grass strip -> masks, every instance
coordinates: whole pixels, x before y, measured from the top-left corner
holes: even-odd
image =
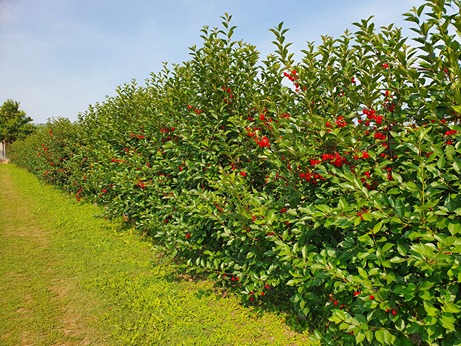
[[[307,334],[293,332],[284,321],[284,316],[268,313],[258,313],[240,305],[238,299],[231,295],[225,298],[217,294],[211,282],[179,279],[177,269],[146,239],[134,232],[121,232],[121,223],[94,217],[103,211],[100,207],[80,203],[51,187],[42,185],[33,175],[12,165],[1,165],[0,170],[0,256],[0,289],[3,293],[0,298],[0,344],[5,345],[242,345],[310,345]]]

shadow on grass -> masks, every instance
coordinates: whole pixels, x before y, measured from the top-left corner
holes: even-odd
[[[195,296],[198,300],[213,296],[218,300],[227,298],[233,296],[240,300],[240,304],[249,309],[249,311],[257,317],[261,317],[265,314],[270,313],[280,316],[291,330],[297,333],[302,333],[308,330],[318,329],[320,325],[325,325],[324,319],[320,317],[308,321],[305,316],[298,314],[293,308],[291,297],[296,293],[294,288],[287,286],[282,289],[278,288],[273,288],[267,291],[265,296],[253,301],[248,301],[247,296],[241,294],[241,289],[236,285],[226,285],[225,282],[216,280],[216,275],[205,270],[195,270],[188,266],[185,257],[178,254],[172,249],[168,248],[146,232],[143,232],[136,228],[135,224],[130,222],[120,222],[119,232],[128,232],[136,234],[146,241],[151,243],[154,249],[153,256],[151,260],[152,267],[164,266],[169,269],[160,277],[167,282],[179,282],[183,281],[199,283],[204,282],[211,282],[214,288],[199,288]]]
[[[241,305],[249,309],[254,316],[261,317],[267,313],[275,314],[284,319],[287,326],[292,330],[298,333],[302,333],[308,330],[314,330],[324,323],[322,318],[319,318],[314,321],[307,321],[305,316],[299,315],[293,308],[293,304],[291,298],[295,293],[294,289],[287,286],[285,290],[275,289],[268,290],[263,298],[253,301],[248,301],[247,296],[241,294],[241,289],[238,284],[228,285],[222,281],[217,281],[214,274],[203,271],[199,273],[195,273],[187,265],[185,260],[177,256],[175,257],[170,255],[160,254],[153,261],[153,265],[166,264],[172,266],[174,269],[164,276],[165,281],[176,282],[184,281],[200,283],[206,281],[213,283],[213,289],[200,289],[196,295],[197,299],[205,298],[214,295],[217,300],[224,299],[233,296],[239,299]],[[157,245],[160,250],[162,245]]]

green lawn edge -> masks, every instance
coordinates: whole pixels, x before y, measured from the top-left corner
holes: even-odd
[[[47,243],[46,250],[37,253],[33,244],[23,237],[16,245],[19,254],[42,257],[33,258],[20,269],[33,279],[27,280],[28,289],[10,280],[4,280],[0,285],[0,290],[6,293],[2,301],[6,308],[0,315],[0,344],[13,345],[4,336],[16,334],[4,329],[12,326],[6,320],[18,314],[18,306],[9,302],[34,289],[44,293],[45,297],[36,296],[38,306],[34,307],[45,311],[38,318],[52,314],[42,327],[38,321],[28,321],[31,335],[43,335],[45,325],[49,335],[38,340],[36,344],[49,344],[67,342],[71,344],[132,345],[311,345],[307,333],[296,333],[288,327],[282,315],[258,311],[240,305],[238,299],[232,296],[224,298],[218,295],[209,281],[192,281],[177,279],[175,266],[167,262],[150,242],[135,232],[120,232],[120,222],[94,217],[102,213],[101,207],[78,202],[70,196],[40,182],[30,173],[11,164],[0,166],[1,182],[8,176],[11,180],[14,188],[21,197],[19,209],[24,208],[32,211],[33,220],[16,220],[16,227],[28,227],[31,223],[41,230]],[[15,253],[6,251],[7,244],[1,239],[0,247],[1,255],[0,274],[11,273],[12,260],[5,257]],[[71,318],[61,311],[70,308],[75,319],[71,324],[81,326],[70,334],[61,321]],[[0,205],[20,202],[16,198],[8,202],[8,196],[0,194]],[[64,286],[73,293],[61,299],[55,299]],[[0,232],[8,221],[1,213]],[[54,268],[46,268],[51,257]],[[16,322],[16,328],[23,328],[22,324]]]

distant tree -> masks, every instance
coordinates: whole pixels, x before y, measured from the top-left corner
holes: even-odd
[[[25,137],[33,132],[34,132],[35,128],[33,124],[31,124],[32,118],[26,115],[24,111],[19,109],[20,103],[12,100],[8,98],[3,104],[0,109],[0,141],[6,144],[9,144],[17,140]]]

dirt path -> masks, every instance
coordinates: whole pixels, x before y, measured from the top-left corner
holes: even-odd
[[[83,319],[74,303],[77,296],[76,288],[71,279],[64,277],[60,269],[60,254],[50,246],[52,234],[40,226],[37,217],[37,210],[25,199],[19,194],[12,181],[10,172],[2,166],[0,170],[0,273],[2,279],[0,285],[0,345],[85,345],[94,344],[92,339],[86,336],[88,326],[83,323]]]

